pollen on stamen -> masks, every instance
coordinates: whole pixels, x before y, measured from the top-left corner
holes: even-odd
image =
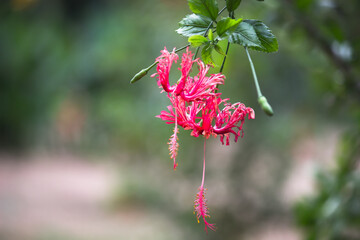
[[[194,213],[196,216],[198,223],[200,222],[200,218],[202,218],[205,225],[205,229],[207,233],[207,228],[209,228],[214,231],[216,230],[215,225],[216,224],[211,224],[205,219],[210,217],[207,205],[207,201],[205,197],[205,193],[206,189],[202,187],[200,187],[195,199],[194,204]]]

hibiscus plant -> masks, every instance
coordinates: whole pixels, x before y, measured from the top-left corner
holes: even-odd
[[[205,229],[215,230],[215,225],[208,222],[209,213],[206,200],[204,183],[205,177],[205,154],[206,138],[219,136],[222,144],[230,145],[230,136],[234,135],[234,141],[243,136],[243,126],[245,119],[255,119],[255,113],[253,109],[239,102],[231,104],[228,98],[222,98],[218,86],[224,84],[225,76],[222,72],[231,43],[243,46],[247,55],[253,75],[259,104],[267,115],[272,116],[273,111],[266,98],[262,95],[256,74],[255,68],[250,56],[249,50],[253,50],[270,53],[278,50],[277,40],[268,27],[262,22],[258,20],[235,18],[235,11],[240,6],[241,0],[226,0],[223,8],[220,11],[216,0],[188,0],[189,7],[192,13],[184,17],[179,23],[180,27],[175,31],[188,39],[188,45],[168,51],[166,46],[153,64],[137,73],[130,82],[134,83],[144,77],[150,70],[156,66],[156,72],[150,76],[156,77],[159,87],[167,96],[171,104],[167,107],[167,111],[162,111],[157,117],[169,124],[174,124],[174,129],[168,143],[174,171],[178,165],[176,159],[179,146],[178,137],[179,127],[190,130],[193,137],[204,137],[204,152],[202,181],[194,202],[194,212],[198,221],[202,219],[205,225]],[[170,84],[169,77],[172,65],[177,62],[178,58],[177,52],[184,51],[180,66],[181,77],[176,83]],[[218,74],[208,74],[210,68],[216,66],[212,56],[215,51],[224,56]],[[218,45],[222,41],[228,41],[225,51]],[[198,69],[198,74],[190,75],[195,65]],[[196,48],[195,53],[191,52],[190,47]],[[201,49],[201,57],[196,57]],[[221,16],[227,11],[227,17]]]

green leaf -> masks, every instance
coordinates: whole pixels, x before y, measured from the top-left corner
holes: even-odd
[[[224,56],[226,56],[225,52],[224,52],[220,46],[216,44],[215,46],[214,44],[214,49],[220,54]]]
[[[195,14],[190,14],[192,15],[188,15],[179,22],[180,28],[176,30],[177,33],[184,36],[188,37],[194,35],[203,35],[206,31],[209,25],[211,24],[212,20],[207,17]],[[211,25],[210,30],[212,26],[213,25]]]
[[[228,38],[230,43],[235,43],[244,46],[248,47],[253,46],[261,46],[261,43],[257,35],[255,30],[250,23],[247,22],[247,20],[243,20],[238,26],[232,33],[228,34]]]
[[[238,26],[233,33],[228,34],[230,43],[235,43],[254,50],[265,52],[276,52],[278,49],[278,43],[276,37],[272,33],[268,27],[262,22],[258,20],[243,20]]]
[[[241,2],[241,0],[226,0],[226,4],[228,12],[232,12],[236,10],[239,6]]]
[[[209,43],[205,44],[203,48],[201,53],[201,57],[204,63],[207,64],[213,64],[212,53],[213,49],[213,45]]]
[[[235,30],[238,26],[242,20],[241,18],[236,20],[229,17],[228,17],[221,20],[217,23],[217,29],[216,27],[217,34],[218,34],[220,38],[224,37],[226,32],[229,31],[231,32]]]
[[[208,42],[207,38],[201,35],[193,35],[188,38],[188,42],[194,47],[198,47]]]
[[[270,29],[262,22],[257,20],[247,20],[247,22],[253,26],[259,39],[261,43],[260,47],[255,46],[249,48],[256,50],[271,53],[269,52],[274,52],[278,51],[278,43],[276,38],[272,33]]]
[[[218,15],[218,10],[219,12],[217,1],[215,0],[188,0],[189,7],[192,12],[196,14],[200,14],[204,16],[206,16],[210,18],[214,21],[215,21]]]
[[[209,30],[208,35],[210,41],[214,41],[214,38],[212,30]]]

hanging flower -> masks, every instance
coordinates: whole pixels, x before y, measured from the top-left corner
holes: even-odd
[[[168,124],[174,124],[174,131],[168,142],[169,145],[170,157],[174,162],[174,171],[178,165],[176,161],[179,145],[177,141],[178,127],[180,126],[186,130],[191,130],[191,135],[195,137],[204,136],[204,154],[202,182],[200,186],[194,202],[194,212],[198,221],[202,219],[205,225],[205,231],[208,228],[215,231],[215,225],[208,222],[209,213],[205,196],[204,180],[205,178],[205,153],[206,139],[210,137],[220,135],[220,140],[224,145],[224,138],[226,138],[226,145],[230,145],[230,134],[234,135],[234,141],[237,142],[239,136],[243,137],[243,126],[246,116],[250,119],[255,119],[255,114],[252,108],[247,107],[242,103],[237,103],[231,104],[228,99],[221,99],[221,93],[217,92],[217,86],[224,84],[225,76],[220,73],[207,76],[211,65],[206,65],[199,59],[192,60],[193,55],[188,48],[182,57],[181,68],[181,77],[174,85],[170,85],[169,80],[170,69],[174,61],[176,62],[178,57],[174,50],[170,53],[165,48],[161,52],[162,54],[155,60],[158,62],[157,71],[152,77],[156,76],[159,87],[166,93],[171,103],[167,108],[168,111],[163,111],[157,116]],[[199,69],[198,74],[192,77],[190,73],[194,63],[196,63]],[[220,110],[220,105],[224,106]]]
[[[234,141],[237,142],[239,136],[242,136],[242,127],[247,115],[249,119],[255,119],[255,114],[252,108],[247,107],[241,103],[232,104],[227,102],[227,99],[224,100],[219,97],[209,97],[202,100],[198,100],[188,103],[180,97],[175,97],[175,98],[169,97],[172,104],[167,107],[169,111],[161,111],[161,114],[157,116],[163,120],[168,124],[173,124],[177,119],[177,124],[184,128],[186,130],[192,130],[191,135],[198,138],[201,135],[208,137],[212,135],[215,136],[220,135],[220,140],[224,145],[224,137],[226,137],[226,145],[229,145],[230,134],[234,134]],[[225,104],[224,108],[220,111],[219,106],[221,104]],[[179,100],[176,105],[174,105],[175,99]],[[175,119],[175,110],[177,112],[177,116]]]
[[[172,63],[177,61],[178,56],[175,52],[175,48],[170,54],[165,47],[161,52],[162,54],[155,60],[158,62],[157,67],[157,72],[150,77],[157,77],[159,87],[162,88],[164,92],[176,94],[176,96],[181,95],[183,99],[189,102],[196,100],[200,100],[205,97],[215,95],[220,95],[215,92],[217,85],[225,84],[224,83],[225,76],[219,73],[217,74],[212,74],[210,77],[206,76],[211,66],[204,64],[200,59],[192,60],[193,53],[187,48],[187,52],[183,54],[182,59],[180,71],[181,71],[181,76],[177,83],[171,86],[169,82],[169,76]],[[191,70],[194,63],[198,65],[199,69],[199,73],[195,76],[193,78],[189,76]]]

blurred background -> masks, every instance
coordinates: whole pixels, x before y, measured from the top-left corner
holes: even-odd
[[[186,0],[121,0],[77,0],[2,0],[0,4],[0,240],[36,240],[191,239],[297,240],[304,239],[360,239],[360,167],[359,160],[360,138],[360,14],[360,2],[356,0],[267,0],[263,2],[252,0],[243,0],[236,17],[263,20],[278,38],[280,49],[276,54],[252,53],[262,90],[274,108],[275,115],[269,119],[259,108],[249,65],[243,47],[232,47],[224,70],[227,80],[221,91],[234,102],[240,101],[254,108],[257,118],[244,124],[245,137],[229,146],[222,146],[219,139],[208,140],[206,188],[211,219],[218,227],[217,231],[205,234],[202,223],[198,224],[193,213],[193,201],[201,179],[203,141],[192,137],[185,131],[180,132],[179,168],[174,173],[166,144],[173,128],[155,117],[169,104],[165,95],[161,94],[154,79],[148,76],[131,86],[129,81],[139,70],[151,64],[165,46],[169,49],[186,45],[186,39],[176,34],[178,23],[189,11]],[[218,0],[221,8],[226,2]]]

